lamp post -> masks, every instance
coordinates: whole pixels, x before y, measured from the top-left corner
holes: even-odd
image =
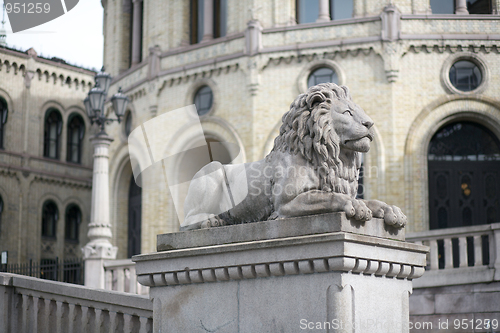
[[[88,236],[90,240],[82,250],[85,263],[85,285],[89,287],[104,289],[104,272],[103,261],[116,258],[117,247],[113,246],[110,241],[112,236],[109,212],[110,201],[109,196],[109,146],[113,140],[105,131],[105,125],[115,121],[120,122],[128,103],[128,99],[120,90],[110,98],[117,118],[106,118],[104,107],[109,87],[112,79],[110,74],[106,73],[103,68],[95,77],[96,85],[89,92],[84,101],[87,114],[92,124],[96,123],[100,128],[100,132],[93,136],[90,140],[94,146],[94,153],[91,210],[90,222],[88,226]]]

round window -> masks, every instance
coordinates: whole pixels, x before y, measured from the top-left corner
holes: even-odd
[[[212,91],[209,86],[202,86],[196,93],[194,99],[194,103],[197,109],[197,112],[199,116],[204,115],[208,113],[212,107],[213,101],[213,95]]]
[[[479,87],[482,81],[483,77],[480,69],[478,65],[471,61],[467,60],[459,60],[452,65],[450,69],[449,76],[450,81],[453,86],[458,90],[466,92],[474,90]]]
[[[317,84],[330,82],[333,83],[338,84],[338,77],[335,71],[330,68],[326,67],[322,67],[315,70],[314,70],[308,78],[308,88]]]

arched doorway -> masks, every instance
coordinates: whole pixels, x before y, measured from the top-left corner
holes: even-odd
[[[142,198],[142,189],[137,185],[133,176],[132,176],[130,181],[129,192],[128,219],[128,258],[141,253],[141,220]]]
[[[491,223],[500,221],[500,141],[490,130],[478,123],[462,121],[448,124],[440,128],[431,139],[428,150],[429,207],[430,229],[435,229],[457,227]]]

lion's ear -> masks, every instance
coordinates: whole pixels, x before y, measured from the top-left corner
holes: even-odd
[[[306,101],[309,109],[313,109],[316,104],[321,103],[325,100],[325,96],[322,93],[318,92],[316,93],[310,94],[307,98],[307,100]]]

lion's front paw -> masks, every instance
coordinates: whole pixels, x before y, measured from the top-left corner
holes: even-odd
[[[399,207],[395,206],[386,205],[383,209],[384,209],[384,220],[386,224],[396,226],[394,227],[401,228],[405,226],[407,222],[407,218],[403,213]]]
[[[372,212],[366,205],[363,201],[354,199],[352,202],[355,211],[354,218],[357,220],[363,221],[367,221],[372,219]]]
[[[226,224],[224,220],[212,214],[209,217],[206,221],[202,222],[201,226],[202,230],[204,228],[208,228],[222,226]]]

